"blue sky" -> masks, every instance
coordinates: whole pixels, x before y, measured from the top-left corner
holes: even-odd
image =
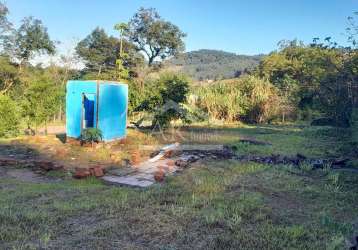
[[[346,39],[343,34],[347,24],[347,16],[358,10],[358,0],[235,0],[155,0],[149,1],[127,0],[5,0],[10,12],[10,20],[17,25],[23,17],[31,15],[42,20],[48,28],[51,38],[66,43],[84,38],[88,34],[97,26],[102,27],[110,34],[116,34],[112,26],[118,22],[127,22],[139,7],[153,7],[157,9],[161,16],[179,26],[187,35],[185,40],[187,51],[202,49],[217,49],[242,54],[252,54],[267,53],[277,48],[277,42],[283,39],[298,39],[310,43],[314,37],[325,37],[329,36],[344,46]]]

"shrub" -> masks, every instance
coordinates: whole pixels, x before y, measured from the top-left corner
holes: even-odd
[[[138,110],[138,108],[141,104],[145,98],[144,93],[144,87],[141,87],[141,86],[140,82],[133,80],[132,80],[128,82],[128,114],[130,115],[134,112]]]
[[[0,123],[0,137],[6,137],[15,136],[19,133],[20,117],[20,111],[16,102],[15,102],[9,97],[5,95],[0,95],[0,118],[1,116]]]
[[[36,82],[32,82],[29,87],[25,88],[24,95],[22,101],[22,106],[23,116],[27,118],[28,127],[34,123],[36,130],[39,125],[46,123],[58,111],[62,101],[64,97],[64,93],[59,86],[57,86],[51,81],[45,78],[41,78]]]
[[[151,112],[154,114],[154,118],[152,122],[153,125],[168,126],[172,120],[178,119],[180,118],[184,120],[187,113],[186,110],[182,104],[186,101],[186,96],[189,90],[189,80],[183,75],[166,72],[161,74],[157,79],[148,81],[145,85],[144,94],[145,98],[137,108],[139,110]]]
[[[80,138],[82,146],[85,143],[91,143],[92,147],[93,147],[94,142],[98,143],[99,142],[102,140],[102,132],[100,129],[96,128],[86,128],[88,129],[84,129],[82,133]]]

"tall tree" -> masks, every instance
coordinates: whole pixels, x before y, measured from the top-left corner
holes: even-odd
[[[129,71],[128,70],[124,65],[124,60],[129,58],[127,53],[123,53],[123,35],[124,31],[128,28],[127,24],[123,23],[119,23],[114,26],[115,27],[113,28],[119,32],[120,40],[120,50],[118,59],[116,61],[118,78],[121,79],[128,79],[129,75]]]
[[[158,58],[164,59],[170,56],[175,55],[184,50],[184,44],[183,39],[186,35],[175,25],[161,18],[156,10],[152,8],[146,9],[141,7],[138,12],[133,17],[128,24],[128,28],[125,34],[129,41],[133,42],[137,47],[137,49],[143,52],[147,57],[149,67]]]
[[[27,122],[27,125],[29,129],[33,123],[37,131],[38,126],[42,124],[46,125],[49,120],[56,114],[63,98],[63,92],[59,87],[55,85],[52,81],[46,74],[40,73],[38,78],[36,75],[29,87],[25,89],[23,98],[21,99],[22,113],[23,116]]]
[[[4,3],[0,2],[0,45],[2,45],[3,40],[6,36],[6,34],[11,28],[12,24],[8,21],[7,17],[8,11],[9,13],[8,9]]]
[[[4,56],[0,56],[0,69],[1,67],[0,74],[0,94],[4,94],[8,92],[13,86],[14,84],[19,82],[18,77],[18,70],[15,64],[10,61],[8,57]]]
[[[95,30],[84,39],[78,43],[75,50],[78,56],[82,58],[85,62],[86,67],[86,71],[92,74],[96,72],[98,78],[105,71],[111,71],[115,70],[117,58],[119,57],[120,47],[120,40],[112,36],[108,36],[104,30],[100,28],[96,28]],[[135,65],[140,64],[142,60],[140,56],[134,49],[134,45],[127,41],[128,40],[122,39],[123,47],[123,54],[128,55],[124,58],[122,58],[122,65],[128,69],[135,67]]]
[[[32,58],[35,53],[40,53],[55,54],[55,44],[50,38],[47,29],[43,24],[41,20],[36,19],[32,17],[27,17],[22,20],[22,24],[18,29],[14,31],[12,35],[8,37],[6,44],[7,50],[12,56],[19,60],[20,65],[27,62]]]
[[[353,16],[350,16],[348,17],[349,27],[346,28],[346,30],[348,37],[348,41],[352,43],[353,47],[357,49],[358,47],[358,25],[356,22],[356,21]],[[358,16],[358,11],[353,13],[357,18]]]
[[[103,69],[109,67],[114,68],[116,64],[116,59],[119,52],[120,46],[118,39],[107,35],[104,29],[97,27],[86,38],[79,42],[76,48],[76,52],[81,58],[85,60],[86,67],[93,71],[98,71],[99,75]]]
[[[120,58],[122,58],[123,54],[123,36],[124,32],[128,29],[128,25],[125,23],[119,23],[115,25],[114,28],[116,30],[120,33]]]

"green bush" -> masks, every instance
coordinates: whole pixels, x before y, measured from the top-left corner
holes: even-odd
[[[128,83],[128,114],[130,115],[138,109],[138,108],[141,104],[145,98],[143,94],[143,88],[141,88],[139,83],[133,80]]]
[[[143,96],[145,96],[144,100],[138,105],[137,110],[151,112],[154,114],[154,118],[152,122],[153,125],[168,126],[172,120],[179,119],[185,120],[187,112],[183,105],[186,100],[186,97],[189,91],[189,80],[184,75],[171,73],[166,72],[161,74],[158,79],[151,80],[145,83],[144,93]]]
[[[18,135],[19,131],[20,121],[20,114],[19,116],[20,111],[18,107],[17,103],[7,96],[1,94],[0,97],[0,118],[1,116],[0,123],[0,137],[7,137],[14,136]]]
[[[95,142],[97,143],[101,141],[103,136],[102,137],[102,132],[100,129],[96,128],[85,128],[82,133],[80,138],[82,146],[85,143],[91,143],[92,147]]]
[[[49,119],[53,117],[53,115],[57,113],[64,97],[64,93],[62,89],[47,78],[41,78],[37,81],[31,82],[30,86],[27,87],[24,91],[24,95],[22,99],[22,106],[23,116],[27,119],[28,127],[34,123],[36,130],[39,125],[46,124]]]

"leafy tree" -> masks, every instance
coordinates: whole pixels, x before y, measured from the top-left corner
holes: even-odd
[[[120,50],[120,40],[112,36],[108,36],[102,28],[96,28],[91,34],[77,44],[76,48],[76,52],[81,58],[85,60],[86,68],[84,78],[99,79],[103,78],[105,76],[107,79],[116,80],[117,78],[118,71],[116,71],[116,65]],[[133,69],[136,65],[141,64],[142,59],[140,55],[134,51],[134,46],[126,40],[123,40],[123,52],[128,55],[127,57],[122,59],[121,65],[127,69]],[[129,74],[135,74],[130,70],[129,70]]]
[[[1,116],[0,123],[0,137],[16,136],[18,134],[21,120],[20,117],[20,110],[17,103],[13,101],[10,97],[2,94],[0,94],[0,118]]]
[[[68,59],[64,59],[62,60],[63,64],[61,67],[53,64],[44,69],[36,69],[36,71],[43,75],[42,77],[46,79],[55,85],[54,87],[57,92],[54,93],[56,94],[60,94],[61,98],[61,99],[58,106],[56,106],[58,112],[57,113],[57,119],[54,115],[54,120],[56,119],[61,120],[63,119],[65,103],[64,92],[65,94],[66,82],[70,79],[76,79],[78,76],[78,71],[73,69],[68,65],[66,65],[66,61],[63,60],[70,60]]]
[[[346,30],[348,37],[348,41],[352,43],[353,47],[357,49],[358,47],[358,25],[356,22],[356,21],[353,16],[349,16],[351,17],[348,17],[349,27],[346,28]],[[354,12],[354,15],[357,16],[358,16],[358,12]]]
[[[141,8],[133,17],[128,24],[128,28],[125,33],[128,40],[136,45],[138,50],[142,51],[147,57],[149,66],[151,66],[157,57],[164,59],[170,56],[175,55],[184,50],[184,44],[183,39],[185,35],[178,27],[170,22],[163,20],[155,9],[151,8],[147,9]]]
[[[355,94],[355,85],[357,84],[356,73],[354,69],[357,62],[354,59],[357,53],[356,49],[338,47],[336,43],[331,41],[331,37],[326,37],[322,43],[319,38],[315,38],[312,44],[305,45],[296,41],[286,41],[282,43],[279,51],[272,53],[263,59],[258,68],[258,75],[267,79],[277,87],[286,104],[297,107],[303,115],[305,117],[309,118],[313,112],[320,116],[327,116],[329,120],[333,120],[332,125],[345,126],[349,126],[349,122],[352,111],[353,102]]]
[[[345,54],[342,60],[343,63],[337,68],[335,64],[331,66],[332,68],[322,81],[319,91],[320,110],[327,116],[334,119],[333,124],[338,126],[347,127],[351,125],[351,119],[354,105],[356,101],[355,100],[358,96],[357,92],[358,88],[358,51],[351,51],[347,54]]]
[[[291,101],[291,105],[297,106],[302,110],[319,109],[319,91],[321,82],[330,71],[331,70],[336,70],[332,68],[333,64],[337,67],[341,62],[340,50],[334,49],[329,49],[323,46],[318,46],[318,44],[306,46],[299,42],[295,41],[285,41],[280,43],[280,50],[269,55],[263,58],[258,68],[258,75],[269,80],[272,83],[281,91],[281,96],[289,97]],[[328,65],[327,62],[332,62],[332,65]]]
[[[103,29],[97,27],[91,34],[86,37],[86,38],[79,42],[76,48],[76,51],[79,56],[85,60],[86,66],[91,70],[97,70],[99,75],[102,70],[109,67],[113,68],[115,67],[116,59],[120,49],[120,45],[117,39],[113,37],[107,35]]]
[[[39,125],[43,124],[47,125],[47,121],[56,114],[57,111],[64,93],[51,82],[47,79],[43,78],[33,82],[25,91],[22,103],[23,111],[23,115],[27,120],[28,129],[34,123],[36,130]]]
[[[123,34],[124,32],[127,28],[127,24],[123,23],[119,23],[114,26],[115,30],[119,31],[120,35],[120,50],[118,59],[116,61],[118,75],[118,79],[128,79],[129,77],[129,73],[128,69],[124,66],[124,60],[129,58],[127,53],[123,53]]]
[[[136,109],[153,113],[155,117],[151,124],[158,124],[162,126],[166,126],[169,125],[170,121],[176,119],[180,118],[185,119],[186,112],[182,105],[186,101],[186,97],[189,91],[189,81],[184,75],[180,75],[171,73],[162,73],[158,79],[153,80],[146,82],[145,87],[143,92],[144,99]]]
[[[8,57],[4,56],[0,56],[0,69],[1,67],[0,74],[0,94],[4,94],[8,92],[16,83],[19,83],[18,74],[18,70],[16,65],[10,61]]]
[[[153,124],[158,124],[162,126],[168,126],[172,120],[178,119],[180,118],[185,121],[186,120],[187,110],[181,105],[186,102],[186,97],[189,91],[189,80],[184,76],[175,74],[167,73],[161,75],[157,82],[158,86],[162,86],[159,91],[160,95],[159,102],[163,104],[156,108],[154,114],[154,119]]]
[[[123,54],[123,36],[124,32],[128,29],[128,25],[124,23],[119,23],[115,25],[114,28],[116,30],[120,33],[120,51],[119,56],[121,59],[124,55]]]
[[[50,38],[46,28],[41,21],[32,17],[27,17],[22,20],[21,26],[16,30],[14,30],[12,35],[7,38],[6,45],[7,52],[13,56],[20,61],[20,65],[27,62],[36,53],[42,53],[55,54],[55,44]]]
[[[8,9],[4,3],[0,2],[0,45],[2,45],[2,40],[6,37],[6,33],[11,29],[12,24],[8,21],[7,17],[8,11],[9,13]]]
[[[145,94],[146,94],[144,90],[136,80],[137,79],[131,79],[129,83],[128,84],[128,96],[129,94],[128,101],[128,114],[131,115],[132,113],[137,111],[141,109],[140,106],[143,102],[145,98]]]

